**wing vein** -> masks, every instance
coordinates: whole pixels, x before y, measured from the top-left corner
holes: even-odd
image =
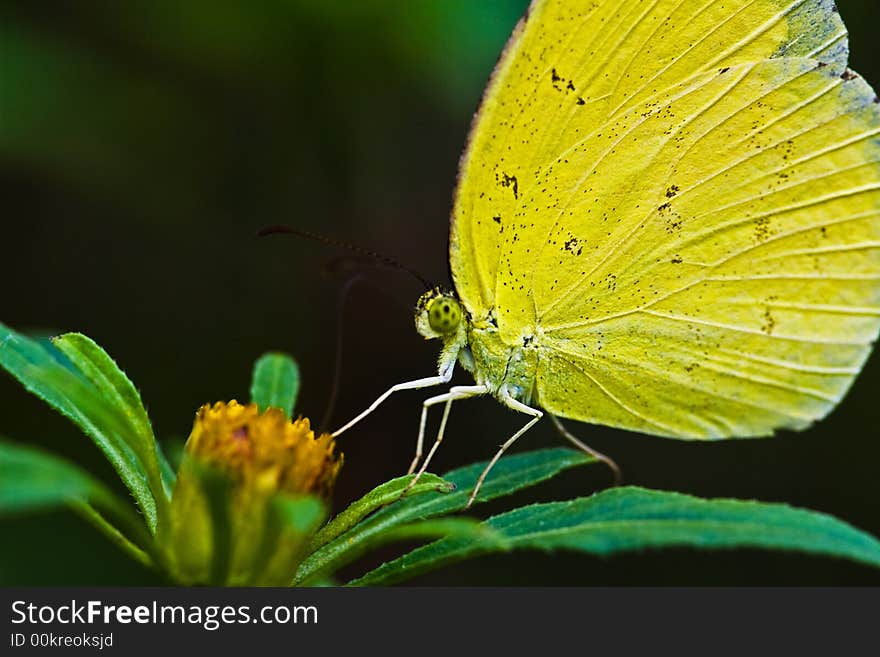
[[[670,433],[675,434],[676,432],[669,427],[638,412],[630,407],[619,399],[612,393],[592,374],[584,367],[572,360],[571,364],[598,387],[610,400],[632,416],[650,425]]]
[[[771,333],[752,328],[708,320],[701,318],[679,316],[671,313],[666,313],[643,308],[637,312],[648,315],[677,322],[701,325],[736,332],[763,336],[768,338],[812,344],[861,346],[867,344],[861,341],[824,339],[811,336],[800,336]]]
[[[745,134],[738,140],[734,142],[734,146],[739,146],[746,142],[757,134],[764,131],[780,122],[801,111],[844,83],[842,78],[837,77],[830,84],[811,96],[794,105],[771,120]],[[780,140],[776,145],[782,144],[784,140]],[[810,132],[811,128],[803,132]],[[785,140],[791,139],[791,136]],[[793,136],[800,136],[799,134]]]
[[[592,274],[607,261],[614,256],[623,245],[629,242],[638,231],[653,214],[653,210],[645,214],[642,219],[614,243],[610,245],[602,259],[594,265],[584,278]],[[744,79],[752,67],[750,67],[745,69],[740,77],[735,80],[714,97],[697,112],[690,116],[687,121],[678,127],[674,133],[666,136],[665,140],[666,144],[675,137],[682,129],[714,106]],[[548,314],[560,303],[568,298],[580,286],[581,282],[577,281],[562,292],[559,296],[541,310],[538,316],[539,320]],[[572,196],[558,215],[549,232],[550,235],[557,227],[566,210],[570,207]],[[609,148],[593,166],[598,167],[613,147]],[[623,134],[614,145],[618,144],[633,131],[631,130]],[[681,97],[691,93],[694,89],[680,95]],[[536,262],[540,260],[544,247],[543,247]],[[531,273],[533,280],[535,268]],[[633,130],[642,123],[638,122]],[[583,184],[583,178],[577,188]]]
[[[718,351],[739,360],[746,360],[792,371],[818,375],[833,376],[840,376],[842,375],[853,376],[860,372],[860,368],[852,367],[831,367],[815,365],[809,365],[760,356],[733,349],[729,349],[724,347],[717,347]]]
[[[772,254],[761,258],[763,261],[790,257],[797,255],[816,255],[832,253],[880,249],[880,241],[869,241],[859,243],[815,248],[811,249],[796,249],[781,253]]]
[[[763,276],[736,277],[718,276],[701,276],[681,287],[671,291],[645,304],[627,310],[597,318],[569,323],[545,326],[544,329],[547,334],[568,329],[597,324],[633,314],[669,299],[680,293],[704,282],[735,280],[761,280]],[[708,270],[715,268],[738,256],[751,250],[759,248],[771,242],[789,237],[825,226],[839,225],[873,216],[880,216],[880,210],[842,218],[821,224],[808,226],[776,235],[762,243],[751,245],[711,264],[693,263]],[[812,276],[794,274],[789,277],[796,280],[803,278],[809,279],[813,278],[830,279],[839,277],[843,280],[849,280],[848,275],[829,274]],[[880,276],[868,274],[862,275],[852,274],[852,280],[879,280]],[[768,279],[788,277],[789,275],[767,275]]]
[[[825,42],[821,44],[806,55],[807,57],[814,58],[823,51],[829,48],[839,41],[846,38],[847,34],[844,30],[836,34]]]
[[[665,383],[671,380],[675,383],[690,390],[726,401],[732,402],[767,412],[786,416],[792,419],[802,421],[811,421],[815,418],[809,415],[795,414],[779,408],[765,406],[757,402],[723,394],[716,390],[712,390],[697,384],[691,379],[671,378],[673,375],[667,370],[660,371],[643,361],[636,363],[627,358],[612,354],[605,354],[605,358],[625,366],[630,371],[648,375],[659,383]],[[554,349],[577,359],[583,359],[585,355],[555,346]],[[702,355],[694,354],[694,360],[702,360]],[[703,417],[692,419],[708,419]],[[643,420],[640,415],[635,415]]]
[[[761,307],[774,308],[784,310],[794,310],[814,313],[837,314],[857,316],[875,316],[880,317],[880,307],[860,306],[845,306],[825,304],[816,304],[774,301],[760,301]],[[723,303],[734,305],[752,306],[759,302],[754,299],[726,299]]]
[[[661,76],[698,46],[702,44],[716,32],[723,27],[740,13],[754,4],[756,0],[751,0],[748,4],[742,7],[731,15],[729,15],[712,29],[704,34],[687,48],[674,58],[664,67],[655,73],[633,96],[646,88],[653,82]],[[707,4],[700,8],[692,17],[697,17],[706,9],[715,3],[715,0],[711,0]],[[620,109],[626,105],[625,100],[608,115],[611,119]]]
[[[781,20],[795,9],[804,4],[808,0],[796,0],[785,9],[777,13],[773,17],[758,28],[752,30],[738,42],[719,55],[713,60],[706,65],[710,67],[716,65],[732,53],[740,49],[745,45],[750,43],[773,27]]]

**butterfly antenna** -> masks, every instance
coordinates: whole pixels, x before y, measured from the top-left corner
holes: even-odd
[[[340,387],[342,368],[344,320],[344,311],[350,292],[355,284],[364,280],[362,274],[358,273],[348,278],[339,292],[337,303],[337,316],[335,358],[335,365],[331,390],[326,409],[320,425],[323,428],[329,427],[337,400]]]
[[[337,294],[334,369],[329,396],[321,422],[317,426],[323,428],[329,427],[338,398],[341,383],[344,347],[345,309],[355,284],[367,284],[393,301],[398,301],[395,297],[388,295],[385,289],[377,285],[366,276],[368,270],[387,270],[400,271],[399,267],[393,267],[383,262],[377,262],[373,257],[341,255],[330,259],[323,264],[320,272],[328,279],[343,280]],[[411,312],[411,307],[401,303],[396,304],[406,313]]]
[[[363,256],[369,257],[390,268],[406,272],[412,276],[422,284],[427,291],[437,286],[430,282],[414,269],[408,267],[391,257],[360,246],[283,224],[266,226],[257,230],[257,236],[262,237],[275,234],[287,234],[296,236],[332,246],[345,249]]]
[[[548,414],[558,432],[582,452],[606,464],[612,471],[614,478],[614,486],[620,486],[623,480],[621,470],[615,461],[609,457],[593,449],[574,436],[562,423],[554,414]]]
[[[377,264],[372,261],[367,263],[359,262],[352,262],[348,256],[331,259],[323,268],[325,274],[338,277],[340,271],[347,268],[352,268],[353,273],[349,273],[338,293],[336,313],[337,322],[336,327],[335,364],[331,390],[320,427],[324,428],[329,427],[338,397],[341,381],[344,346],[344,322],[345,308],[355,284],[368,284],[381,293],[387,293],[384,289],[378,286],[365,275],[365,269],[377,269]],[[405,312],[410,312],[411,308],[402,304],[396,304]],[[388,296],[392,300],[397,301],[394,297]]]

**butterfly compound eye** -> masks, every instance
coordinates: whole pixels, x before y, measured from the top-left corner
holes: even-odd
[[[432,301],[427,309],[430,327],[435,331],[442,334],[446,334],[454,332],[457,328],[461,319],[461,310],[459,302],[454,298],[446,296],[439,296]]]

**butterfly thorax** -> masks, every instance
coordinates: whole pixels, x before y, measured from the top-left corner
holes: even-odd
[[[500,397],[508,395],[524,403],[530,403],[533,395],[538,361],[537,344],[530,339],[523,339],[521,344],[512,345],[503,340],[496,323],[491,317],[480,318],[472,316],[452,292],[436,289],[423,294],[416,307],[415,320],[417,331],[427,339],[439,339],[444,343],[438,363],[440,372],[446,371],[457,362],[472,374],[478,384],[485,385],[493,396]]]
[[[530,342],[520,345],[509,345],[502,338],[497,327],[492,325],[480,326],[469,322],[467,333],[468,341],[466,347],[459,352],[459,362],[472,373],[477,382],[486,385],[494,396],[501,397],[503,388],[511,396],[520,401],[527,404],[531,403],[536,376],[538,357],[538,352],[534,343]]]

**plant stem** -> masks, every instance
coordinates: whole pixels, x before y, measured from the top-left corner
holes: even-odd
[[[95,509],[90,505],[82,503],[76,503],[73,506],[76,511],[98,529],[117,546],[124,552],[143,565],[152,568],[154,565],[153,559],[143,550],[130,541],[120,530],[108,521]]]

